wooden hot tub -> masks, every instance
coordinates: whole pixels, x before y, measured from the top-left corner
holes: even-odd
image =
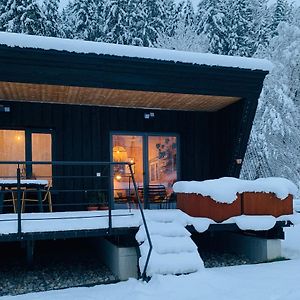
[[[293,214],[293,196],[289,195],[284,199],[280,199],[273,193],[251,192],[244,192],[242,195],[242,214],[249,215],[271,215],[275,217],[280,217],[278,216],[284,215]]]
[[[283,200],[276,197],[275,193],[251,192],[245,192],[238,195],[236,200],[230,204],[217,202],[208,196],[202,196],[201,194],[189,193],[177,193],[177,208],[180,209],[189,215],[195,217],[204,217],[209,218],[217,222],[221,222],[232,217],[242,215],[270,215],[277,217],[284,215],[293,214],[293,196],[289,195]]]
[[[221,222],[231,217],[241,215],[241,198],[240,194],[235,201],[230,204],[217,202],[209,197],[207,196],[203,196],[199,194],[191,193],[177,193],[177,208],[180,209],[189,215],[195,217],[204,217],[209,218],[217,222]]]
[[[244,180],[231,177],[223,177],[223,178],[201,181],[179,181],[174,184],[173,188],[177,195],[177,208],[185,212],[189,215],[195,217],[205,217],[213,220],[217,222],[221,222],[232,217],[242,215],[270,215],[276,217],[283,215],[293,214],[293,197],[297,192],[297,187],[290,181],[284,178],[271,177],[269,178],[260,178],[253,180]]]

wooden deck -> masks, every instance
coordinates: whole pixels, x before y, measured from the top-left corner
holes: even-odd
[[[18,225],[17,214],[0,214],[0,242],[40,240],[48,240],[89,237],[98,236],[110,236],[135,235],[142,222],[141,216],[138,210],[130,210],[116,210],[112,211],[112,227],[109,229],[109,223],[108,211],[88,211],[66,212],[42,213],[22,213],[21,233],[18,233]],[[164,210],[161,209],[157,210],[145,210],[146,219],[149,214],[157,218],[162,218],[167,222],[171,220],[176,220],[187,223],[186,228],[192,233],[208,231],[242,231],[234,220],[228,220],[222,223],[217,223],[206,218],[194,218],[189,216],[177,209],[172,209]],[[288,220],[283,220],[274,218],[274,226],[268,230],[262,230],[261,233],[272,232],[276,232],[275,236],[281,238],[283,233],[282,227],[290,226],[292,222]]]

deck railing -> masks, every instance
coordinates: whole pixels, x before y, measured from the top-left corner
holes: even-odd
[[[0,183],[0,213],[2,213],[4,203],[5,195],[10,194],[16,195],[16,204],[15,211],[17,214],[17,235],[19,240],[23,240],[22,223],[25,219],[22,216],[24,193],[32,193],[32,189],[26,189],[26,184],[30,187],[34,186],[38,189],[34,190],[38,195],[37,204],[27,204],[26,208],[31,210],[38,209],[39,212],[43,212],[45,207],[41,194],[47,191],[46,187],[40,188],[40,179],[47,179],[49,184],[51,184],[51,194],[54,199],[53,206],[56,210],[60,211],[73,210],[81,210],[94,202],[107,202],[108,206],[107,212],[108,224],[106,235],[111,235],[113,230],[113,216],[112,212],[114,204],[113,186],[114,167],[126,166],[129,171],[129,176],[133,185],[134,197],[141,215],[147,238],[149,245],[149,251],[147,255],[147,260],[141,277],[146,280],[146,272],[148,264],[152,251],[152,243],[137,186],[132,166],[133,164],[129,162],[108,162],[78,161],[0,161],[0,165],[12,165],[16,167],[15,176],[1,176]],[[30,183],[22,181],[26,179],[32,179],[32,171],[34,166],[40,166],[43,165],[51,165],[52,172],[51,176],[37,176],[37,180]],[[30,220],[42,220],[39,217],[35,218],[30,217]],[[60,219],[67,219],[67,217],[53,217]],[[24,175],[24,169],[29,171]],[[129,190],[129,200],[132,196]],[[94,217],[103,218],[103,215]]]

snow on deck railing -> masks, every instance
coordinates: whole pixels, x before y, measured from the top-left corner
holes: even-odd
[[[234,56],[217,55],[208,53],[201,53],[164,49],[150,48],[126,45],[112,44],[101,42],[96,42],[80,40],[76,40],[30,35],[14,33],[0,32],[0,45],[5,45],[11,47],[32,48],[48,50],[54,50],[81,53],[90,53],[102,55],[109,55],[134,58],[141,58],[174,62],[178,62],[210,66],[228,67],[255,70],[270,71],[273,67],[272,63],[264,59],[250,58]]]
[[[285,199],[289,194],[294,195],[298,194],[296,185],[287,179],[278,177],[262,178],[254,180],[244,180],[231,177],[224,177],[222,178],[213,180],[197,181],[178,181],[173,186],[174,192],[179,193],[193,193],[200,194],[203,196],[209,196],[215,201],[223,203],[233,203],[237,198],[237,194],[240,194],[244,192],[259,192],[274,193],[279,199]]]

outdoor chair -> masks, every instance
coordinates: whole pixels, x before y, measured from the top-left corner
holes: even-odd
[[[21,211],[24,212],[25,212],[25,207],[27,202],[32,202],[37,203],[39,202],[38,197],[38,191],[39,190],[30,188],[31,189],[24,189],[22,195],[22,202]],[[49,212],[53,212],[52,205],[51,189],[51,185],[49,184],[46,188],[41,190],[42,196],[42,203],[46,202],[48,203],[49,211]]]
[[[13,206],[13,210],[15,214],[17,210],[17,198],[16,191],[12,189],[6,189],[5,191],[5,195],[10,195],[6,198],[4,195],[4,201],[3,199],[4,204],[6,202],[11,202]]]
[[[150,185],[148,185],[148,198],[149,204],[158,204],[159,206],[159,208],[168,208],[169,197],[167,195],[166,189],[164,185],[156,184],[158,185],[152,184]],[[138,187],[138,192],[140,197],[143,202],[144,200],[144,188],[142,187]]]

